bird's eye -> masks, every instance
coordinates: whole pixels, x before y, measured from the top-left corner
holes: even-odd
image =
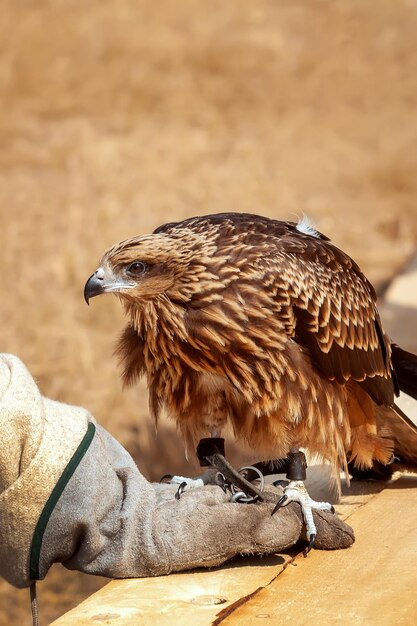
[[[136,275],[142,274],[146,269],[146,264],[140,261],[136,261],[132,263],[126,268],[126,270],[129,274]]]

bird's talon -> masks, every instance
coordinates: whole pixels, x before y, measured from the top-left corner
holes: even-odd
[[[175,494],[175,499],[178,500],[179,500],[187,485],[186,481],[183,481],[179,486],[176,493]]]
[[[159,483],[168,483],[172,480],[173,476],[172,474],[165,474],[159,479]]]
[[[275,514],[280,508],[286,504],[289,499],[288,496],[284,494],[279,500],[275,506],[271,514],[271,516]]]
[[[307,532],[307,536],[309,540],[309,545],[304,553],[305,557],[314,546],[317,531],[314,521],[313,510],[334,511],[334,509],[330,503],[324,502],[317,502],[310,497],[302,480],[292,480],[284,489],[284,494],[277,503],[273,511],[272,515],[280,508],[292,502],[296,502],[300,504]]]
[[[312,550],[315,544],[316,534],[312,532],[309,538],[309,544],[305,550],[304,549],[303,556],[306,557],[307,557],[308,553]]]
[[[289,482],[288,480],[278,479],[271,484],[276,487],[280,487],[284,488],[284,487],[288,486]]]

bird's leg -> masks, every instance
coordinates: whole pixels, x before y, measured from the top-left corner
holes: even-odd
[[[161,478],[161,481],[168,479],[171,484],[178,484],[178,488],[176,496],[178,500],[183,491],[205,485],[216,485],[220,486],[225,490],[228,488],[233,490],[235,496],[240,495],[242,501],[246,502],[264,499],[262,491],[256,487],[240,473],[231,466],[226,460],[225,455],[224,439],[220,437],[211,437],[200,440],[196,452],[200,462],[200,466],[209,468],[203,474],[197,477],[191,478],[179,476],[167,475]],[[259,478],[260,472],[253,471],[255,475],[250,479]],[[245,472],[249,471],[253,468],[245,468]]]
[[[209,467],[202,475],[195,477],[184,477],[179,475],[165,474],[160,480],[160,482],[167,482],[178,485],[178,489],[175,495],[175,499],[179,499],[183,491],[198,487],[201,487],[205,485],[216,485],[221,487],[225,492],[227,488],[227,482],[222,473],[215,468]]]
[[[200,440],[197,449],[197,454],[201,467],[210,466],[217,469],[221,474],[225,480],[226,485],[230,487],[237,488],[246,501],[263,500],[263,496],[262,491],[255,487],[241,472],[234,469],[228,462],[225,457],[224,450],[224,439],[212,437]],[[255,475],[252,479],[259,478],[260,473],[255,471]],[[246,472],[253,468],[244,468]]]
[[[226,459],[224,453],[224,439],[211,437],[200,440],[196,452],[202,467],[210,466],[216,468],[224,478],[227,484],[236,486],[245,495],[262,501],[264,498],[262,492],[231,466]]]
[[[313,548],[317,532],[313,516],[313,509],[326,510],[334,513],[334,508],[330,503],[324,502],[317,502],[311,499],[304,484],[306,477],[306,471],[307,465],[304,453],[297,450],[293,450],[288,454],[287,461],[287,473],[286,475],[290,482],[284,489],[284,494],[279,500],[272,513],[273,514],[283,506],[285,506],[291,502],[298,502],[301,507],[306,526],[309,543],[306,554]]]
[[[214,485],[221,486],[226,492],[227,484],[227,480],[220,470],[212,465],[199,453],[201,441],[207,442],[203,449],[201,454],[219,454],[224,456],[224,439],[219,437],[212,437],[200,441],[197,448],[197,455],[199,459],[201,467],[207,467],[207,470],[202,474],[196,477],[185,477],[177,475],[165,474],[160,480],[160,482],[167,481],[173,484],[178,484],[178,489],[175,497],[179,499],[183,491],[206,485]]]
[[[211,467],[209,462],[204,459],[199,452],[200,441],[197,448],[197,455],[200,462],[200,466],[209,468],[202,474],[195,477],[186,477],[178,475],[166,474],[160,480],[160,482],[167,482],[178,485],[178,489],[175,497],[179,499],[183,491],[206,485],[216,485],[221,486],[226,492],[227,484],[226,479],[220,471],[215,468]],[[219,437],[213,432],[212,437],[202,440],[208,443],[202,452],[207,453],[219,453],[224,456],[225,443],[223,438]]]

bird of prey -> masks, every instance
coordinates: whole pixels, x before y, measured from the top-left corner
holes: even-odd
[[[281,505],[296,499],[304,506],[311,545],[316,534],[309,507],[327,508],[331,505],[310,500],[302,482],[306,475],[302,450],[333,465],[337,478],[341,470],[353,474],[370,470],[385,477],[399,467],[417,469],[417,429],[393,402],[401,388],[417,398],[417,358],[392,344],[382,328],[374,289],[355,262],[320,233],[305,219],[296,224],[243,213],[225,213],[196,217],[161,226],[151,234],[128,239],[106,250],[98,268],[85,284],[85,300],[103,293],[117,293],[129,319],[117,347],[123,366],[123,381],[129,384],[146,375],[149,392],[151,413],[156,421],[162,407],[175,420],[187,447],[195,447],[200,439],[220,436],[225,426],[231,425],[236,439],[243,441],[262,459],[286,458],[290,482]]]

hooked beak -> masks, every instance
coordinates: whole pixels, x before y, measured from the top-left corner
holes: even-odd
[[[112,276],[109,276],[105,270],[100,266],[90,277],[87,281],[84,288],[84,299],[88,305],[91,298],[107,292],[116,292],[135,287],[137,283],[131,282],[125,282]]]
[[[89,304],[89,300],[93,297],[104,293],[103,276],[99,274],[99,270],[95,271],[87,281],[84,288],[84,298],[88,306]]]

